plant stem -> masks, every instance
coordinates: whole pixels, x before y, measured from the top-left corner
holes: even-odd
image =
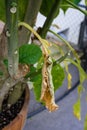
[[[17,25],[20,26],[18,27],[23,26],[34,34],[38,39],[41,43],[43,45],[45,45],[50,44],[44,39],[42,39],[40,35],[28,24],[24,22],[21,22]]]
[[[8,40],[8,68],[10,76],[12,77],[17,74],[18,68],[18,62],[19,58],[18,51],[18,13],[17,0],[5,0],[6,8],[6,15],[7,29],[6,33]]]
[[[36,18],[42,2],[42,0],[37,0],[39,1],[35,0],[29,0],[29,2],[26,13],[24,22],[25,22],[31,26],[32,27],[33,27],[36,21]],[[22,43],[23,44],[28,42],[29,41],[29,37],[31,33],[32,32],[28,31],[23,27],[21,32],[20,35],[20,40],[19,38],[20,43]]]
[[[48,30],[50,27],[52,23],[54,18],[55,18],[55,16],[59,9],[61,0],[55,0],[55,1],[48,16],[47,17],[42,29],[41,28],[40,34],[42,38],[45,38]]]
[[[21,81],[22,83],[23,79],[23,78],[16,80],[12,79],[14,78],[8,77],[5,81],[1,89],[0,90],[0,112],[1,110],[2,105],[5,95],[8,94],[9,90],[14,86]]]
[[[87,15],[87,11],[83,10],[80,8],[75,4],[69,0],[66,0],[67,3],[71,6],[78,10],[84,14]]]
[[[74,55],[75,56],[78,63],[79,65],[80,63],[80,61],[76,52],[74,48],[63,38],[58,34],[54,32],[51,30],[48,31],[50,32],[56,36],[67,45]]]

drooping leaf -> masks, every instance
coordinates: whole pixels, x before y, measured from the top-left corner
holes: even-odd
[[[84,124],[84,130],[87,130],[87,115],[86,113]]]
[[[83,91],[84,90],[82,85],[80,84],[77,89],[78,89],[78,95],[80,96]]]
[[[64,69],[58,64],[57,63],[54,67],[53,65],[52,72],[52,76],[54,87],[54,91],[55,91],[60,87],[61,87],[62,84],[65,77]]]
[[[49,56],[49,52],[47,48],[44,46],[42,46],[43,55],[44,59],[44,61],[42,69],[42,80],[41,91],[41,95],[40,99],[45,105],[48,110],[52,112],[53,111],[57,110],[58,109],[58,105],[55,103],[54,88],[52,77],[51,71],[52,71],[53,62],[51,57]]]
[[[34,80],[34,90],[37,101],[38,100],[44,103],[47,109],[52,112],[53,111],[55,111],[58,107],[59,106],[55,103],[54,90],[56,90],[58,88],[58,84],[56,84],[56,89],[54,89],[53,78],[54,75],[54,81],[55,83],[55,78],[56,78],[58,82],[57,83],[62,81],[60,80],[59,82],[57,78],[58,77],[57,73],[58,75],[59,68],[63,68],[58,65],[57,66],[53,71],[53,75],[52,76],[52,71],[53,63],[52,59],[49,55],[48,50],[47,52],[47,47],[46,49],[44,45],[42,49],[43,50],[44,64],[43,62],[42,73],[41,79],[40,76],[38,81],[38,78],[35,82]],[[55,77],[55,72],[56,74],[57,77]],[[39,84],[38,82],[39,80]],[[62,71],[63,73],[63,70]]]
[[[30,44],[26,44],[22,46],[19,48],[19,62],[22,63],[30,64],[34,64],[40,59],[42,55],[42,51],[41,50],[37,45],[32,44],[28,45]]]
[[[68,82],[68,89],[71,89],[72,83],[72,77],[70,73],[69,72],[67,76]]]
[[[81,104],[80,97],[73,106],[73,112],[75,117],[79,120],[81,120]]]
[[[54,91],[55,91],[60,87],[61,87],[62,84],[64,79],[65,75],[63,68],[58,64],[54,66],[53,65],[52,72],[52,76],[54,87]],[[42,77],[40,73],[39,75],[33,76],[31,80],[31,81],[35,83],[33,83],[34,87],[34,91],[35,95],[37,101],[40,101],[41,91]]]

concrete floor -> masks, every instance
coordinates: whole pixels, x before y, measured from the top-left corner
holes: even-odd
[[[32,117],[27,119],[23,130],[84,130],[84,119],[85,115],[87,112],[87,102],[85,96],[86,96],[86,92],[83,93],[81,99],[81,107],[82,105],[81,110],[82,110],[81,115],[81,121],[78,121],[75,116],[74,118],[73,111],[73,104],[75,103],[78,96],[77,92],[77,88],[74,89],[63,98],[57,102],[59,106],[59,110],[58,110],[55,112],[51,113],[46,110],[46,109],[33,116]],[[67,89],[67,82],[65,79],[63,86],[64,87],[62,87],[57,91],[55,95],[57,100],[58,97],[59,98],[64,95],[65,92],[66,94]],[[32,97],[32,100],[30,101],[29,110],[29,111],[31,115],[32,111],[34,111],[40,108],[41,106],[41,104],[36,103]],[[70,69],[70,70],[73,76],[73,84],[74,84],[78,81],[78,77],[79,78],[77,69],[73,66],[71,64]],[[84,83],[84,87],[86,88],[87,82],[86,80]],[[30,95],[33,97],[33,94]]]

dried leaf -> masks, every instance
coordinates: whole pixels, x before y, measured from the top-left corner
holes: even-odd
[[[52,111],[56,111],[54,110],[58,109],[58,105],[55,104],[54,92],[54,88],[52,78],[51,72],[53,63],[52,64],[52,60],[48,53],[47,49],[44,47],[43,47],[44,61],[43,67],[42,70],[42,83],[41,98],[40,97],[41,101],[45,103],[47,109],[52,112]]]

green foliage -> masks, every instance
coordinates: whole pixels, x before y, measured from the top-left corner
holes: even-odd
[[[84,124],[84,130],[87,130],[87,115],[86,113]]]
[[[47,17],[51,9],[53,4],[54,4],[55,0],[49,0],[51,1],[47,0],[43,0],[42,3],[40,10],[40,11],[43,15]]]
[[[26,12],[29,0],[18,0],[18,4],[19,14],[19,19],[20,21],[24,21],[24,19]],[[6,14],[5,4],[5,0],[0,0],[0,20],[1,20],[5,22],[6,22],[6,15],[5,12]]]
[[[62,8],[64,12],[69,8],[72,7],[70,4],[68,4],[66,0],[63,0],[61,4],[61,8]],[[69,1],[77,5],[81,0],[71,0]]]
[[[79,97],[78,99],[74,105],[73,106],[73,112],[75,116],[78,120],[81,120],[81,102]]]
[[[74,0],[71,2],[75,2],[73,3],[77,4],[82,0]]]
[[[42,3],[40,10],[40,13],[47,17],[49,14],[53,6],[53,4],[57,1],[55,0],[49,0],[51,1],[47,0],[43,0]],[[54,19],[59,13],[59,9],[58,9],[55,14],[55,15]]]
[[[54,87],[54,91],[55,91],[61,86],[63,81],[65,77],[64,69],[58,64],[56,64],[52,69],[52,75]]]
[[[34,84],[34,94],[37,101],[40,101],[41,91],[41,87],[42,79],[42,75],[40,73],[38,76],[37,74],[33,80],[34,80],[33,86]]]
[[[37,70],[41,69],[42,68],[44,59],[43,56],[42,56],[38,62],[37,66]]]
[[[87,7],[87,0],[85,0],[85,3]]]
[[[5,21],[6,20],[5,13],[5,0],[0,0],[0,20]]]
[[[29,77],[29,80],[32,81],[33,81],[34,74],[36,73],[37,69],[33,66],[32,65],[28,68],[30,69],[29,73],[24,77],[27,78]]]
[[[51,1],[47,0],[43,0],[42,3],[40,10],[40,11],[43,15],[47,17],[50,12],[52,7],[55,1],[56,3],[56,0],[49,0]],[[62,8],[64,12],[70,7],[71,7],[67,2],[66,0],[62,0],[60,8]],[[72,2],[77,5],[81,0],[69,0]],[[56,13],[55,18],[58,14],[59,12],[59,9]]]
[[[28,45],[30,44],[26,44],[22,46],[19,48],[19,62],[22,63],[30,64],[34,64],[40,59],[42,55],[42,51],[41,50],[37,45],[32,44]]]
[[[54,67],[53,65],[52,71],[52,75],[54,87],[54,91],[56,91],[60,86],[61,88],[62,82],[63,84],[64,77],[65,77],[63,68],[58,64],[57,63]],[[38,102],[40,100],[41,90],[42,76],[41,74],[37,75],[33,78],[33,80],[34,84],[33,82],[34,87],[34,91],[36,99]]]

